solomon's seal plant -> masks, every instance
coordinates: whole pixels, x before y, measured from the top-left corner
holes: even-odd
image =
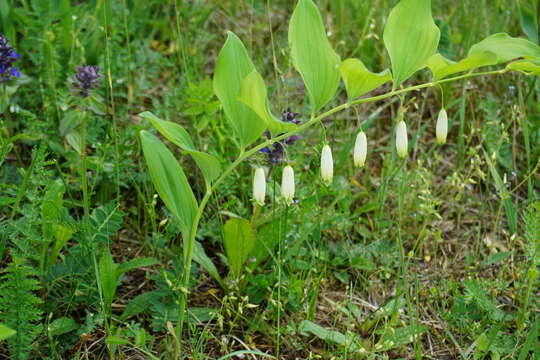
[[[340,111],[366,103],[397,97],[404,98],[408,93],[454,81],[478,76],[503,74],[509,71],[517,71],[527,74],[540,75],[540,47],[529,41],[502,33],[492,35],[472,46],[464,59],[453,61],[437,52],[440,36],[440,32],[432,17],[430,0],[402,0],[391,10],[382,36],[392,67],[379,72],[373,72],[365,66],[361,59],[350,58],[342,61],[329,42],[320,13],[312,0],[299,0],[290,20],[288,34],[292,63],[303,81],[311,111],[309,119],[301,124],[295,120],[297,114],[275,117],[269,102],[265,81],[251,60],[240,38],[232,32],[228,32],[227,38],[216,60],[213,84],[214,91],[219,100],[239,150],[236,159],[224,165],[213,155],[197,150],[187,131],[178,124],[160,119],[148,111],[140,115],[151,122],[158,132],[192,158],[200,169],[205,180],[206,190],[201,198],[197,199],[180,164],[163,142],[149,131],[141,131],[140,136],[143,150],[152,180],[159,195],[178,223],[183,239],[183,285],[180,299],[176,338],[181,340],[189,285],[189,277],[199,222],[210,198],[226,177],[246,160],[259,152],[266,152],[271,163],[278,163],[287,158],[284,145],[297,139],[298,134]],[[407,153],[407,127],[403,119],[404,110],[400,109],[396,129],[396,148],[399,156],[405,157]],[[286,166],[283,170],[281,193],[287,204],[291,204],[294,196],[294,173],[292,167]],[[234,219],[235,223],[226,234],[242,233],[252,243],[256,230],[246,219]],[[367,147],[365,134],[359,133],[354,151],[354,161],[357,166],[364,165]],[[335,95],[343,79],[348,101],[321,112]],[[405,84],[416,72],[428,68],[432,79],[426,83],[414,85]],[[393,83],[390,91],[374,96],[363,95],[389,82]],[[441,125],[437,134],[440,142],[446,135],[445,128]],[[253,198],[260,202],[262,193],[258,184]],[[499,65],[495,69],[476,71],[480,67]],[[323,177],[329,178],[329,167],[325,166]]]

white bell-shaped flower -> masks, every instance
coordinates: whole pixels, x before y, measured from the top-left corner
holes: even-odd
[[[321,172],[321,176],[324,182],[328,184],[332,182],[333,174],[333,161],[331,149],[329,145],[324,145],[322,150],[321,157],[321,163],[320,168]]]
[[[362,167],[364,166],[367,154],[367,139],[366,134],[362,131],[360,131],[357,136],[356,138],[353,155],[354,161],[354,165],[358,167]]]
[[[292,167],[288,165],[283,170],[282,177],[281,190],[281,194],[287,204],[291,204],[293,200],[295,191],[294,172]]]
[[[437,142],[442,145],[446,142],[446,140],[448,132],[448,118],[446,110],[443,107],[439,112],[436,125],[436,132]]]
[[[400,120],[396,126],[396,149],[399,156],[403,158],[407,156],[408,148],[407,127],[404,121]]]
[[[258,167],[255,171],[253,182],[253,199],[258,205],[263,206],[264,204],[266,192],[266,182],[265,175],[264,171],[262,167]]]

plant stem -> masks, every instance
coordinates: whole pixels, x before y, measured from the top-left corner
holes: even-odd
[[[469,73],[462,75],[396,90],[377,96],[357,99],[350,102],[339,105],[316,117],[312,116],[310,120],[302,124],[290,131],[263,142],[246,151],[242,150],[234,162],[230,164],[216,180],[209,186],[207,186],[207,190],[199,205],[190,231],[188,235],[189,237],[184,255],[184,269],[182,277],[182,292],[179,304],[179,315],[176,330],[176,335],[177,339],[181,339],[186,308],[190,274],[193,252],[198,226],[206,206],[213,192],[229,174],[241,164],[245,160],[262,149],[291,136],[301,132],[334,114],[355,105],[373,102],[414,91],[435,86],[444,83],[478,76],[503,74],[509,70],[501,69],[499,70],[473,73]],[[177,344],[177,351],[181,354],[180,344]]]
[[[87,165],[86,158],[86,147],[87,119],[87,115],[86,111],[83,111],[80,134],[80,150],[81,172],[82,189],[83,199],[84,221],[88,220],[90,209],[88,189]]]
[[[9,98],[6,84],[3,84],[2,87],[2,110],[4,114],[5,122],[5,130],[6,138],[10,138],[11,137],[13,132],[13,128],[9,112]]]
[[[281,333],[281,303],[281,296],[282,264],[282,260],[283,242],[285,242],[287,234],[287,221],[288,217],[289,205],[287,204],[285,208],[284,224],[283,229],[283,235],[278,240],[278,255],[277,260],[278,264],[277,299],[277,323],[276,346],[276,358],[280,359]]]

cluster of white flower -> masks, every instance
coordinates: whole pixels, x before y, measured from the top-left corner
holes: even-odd
[[[288,164],[283,170],[281,188],[281,195],[287,204],[291,204],[293,200],[295,191],[294,172],[293,168]],[[329,145],[325,144],[322,149],[321,155],[320,172],[323,182],[328,185],[332,182],[333,176],[333,162],[332,151]],[[266,179],[264,171],[262,167],[258,167],[255,171],[255,175],[253,181],[253,199],[259,205],[263,207],[266,193]],[[353,153],[354,165],[358,167],[364,167],[367,155],[367,138],[365,132],[361,131],[357,135]],[[407,156],[408,148],[407,125],[401,118],[396,126],[396,134],[395,143],[397,154],[403,158]],[[448,120],[446,111],[443,107],[439,113],[436,125],[436,135],[438,144],[445,144],[448,130]]]

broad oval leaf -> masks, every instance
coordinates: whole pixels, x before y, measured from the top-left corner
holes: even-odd
[[[242,149],[254,142],[256,139],[260,137],[265,129],[265,124],[254,111],[238,99],[240,95],[241,85],[244,78],[254,70],[254,66],[250,59],[244,46],[240,39],[233,32],[228,32],[228,37],[216,60],[215,73],[213,81],[214,92],[222,104],[227,119],[239,137],[239,142]]]
[[[340,77],[339,68],[340,58],[332,48],[327,38],[321,16],[316,6],[312,0],[299,0],[291,18],[289,26],[288,38],[291,48],[293,63],[298,72],[301,74],[309,96],[313,114],[321,109],[335,94],[339,85]]]
[[[273,134],[281,133],[289,131],[295,128],[296,124],[281,121],[274,117],[269,108],[267,97],[267,90],[262,77],[255,69],[251,73],[246,76],[242,82],[239,99],[251,108],[261,119],[265,121],[266,125]]]
[[[441,79],[453,74],[478,68],[484,66],[496,64],[497,60],[497,55],[490,51],[482,51],[477,53],[472,54],[466,58],[458,62],[451,61],[438,53],[434,55],[427,61],[427,65],[432,72],[435,80]]]
[[[430,0],[401,0],[392,10],[388,18],[383,35],[384,42],[392,63],[392,70],[395,88],[401,84],[417,71],[425,67],[428,59],[436,52],[438,45],[440,36],[440,32],[432,17]]]
[[[540,59],[532,59],[530,60],[520,60],[513,62],[509,63],[506,68],[510,70],[515,70],[527,75],[533,75],[540,76]]]
[[[147,131],[141,131],[140,136],[144,155],[154,185],[159,195],[167,207],[179,222],[181,229],[185,237],[189,235],[195,216],[197,209],[197,202],[183,170],[173,155],[159,139]]]
[[[374,73],[368,70],[361,60],[351,58],[343,61],[340,66],[340,71],[343,78],[348,96],[350,100],[357,98],[387,82],[392,80],[392,76],[389,70],[387,69],[379,73]]]
[[[532,57],[540,57],[540,47],[532,42],[522,38],[512,37],[505,33],[498,33],[490,36],[478,43],[472,46],[469,51],[468,56],[484,51],[489,51],[495,53],[497,57],[496,65],[498,64],[512,60],[521,57],[529,58]]]
[[[201,170],[206,181],[209,183],[218,177],[222,171],[220,171],[221,165],[217,158],[207,153],[197,151],[188,132],[184,128],[178,124],[158,118],[157,116],[150,112],[147,111],[140,114],[140,116],[150,121],[152,124],[163,136],[186,152],[191,155]]]
[[[248,220],[240,218],[231,218],[224,226],[223,231],[225,251],[230,267],[231,272],[235,278],[238,278],[242,272],[243,266],[255,244],[255,235],[252,226]]]

